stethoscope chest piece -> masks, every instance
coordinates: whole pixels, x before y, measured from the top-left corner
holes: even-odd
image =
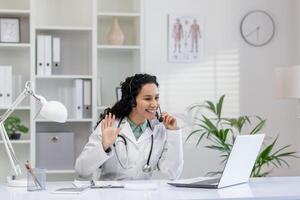
[[[146,164],[145,164],[142,169],[142,170],[144,173],[148,173],[152,171],[152,169],[150,165]]]

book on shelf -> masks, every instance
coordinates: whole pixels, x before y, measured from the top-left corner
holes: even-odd
[[[61,39],[58,37],[53,37],[50,35],[37,35],[37,59],[36,74],[39,76],[50,76],[53,74],[61,74]]]
[[[37,59],[36,74],[39,76],[50,76],[52,73],[52,36],[50,35],[38,35],[37,38]]]
[[[61,38],[57,37],[53,37],[52,45],[53,49],[52,48],[53,52],[52,52],[53,54],[53,59],[52,74],[61,74]]]
[[[12,66],[0,66],[0,106],[10,106],[12,103]]]
[[[82,119],[83,117],[83,80],[81,79],[75,79],[74,82],[74,108],[75,114],[74,118],[77,119]]]
[[[91,94],[91,80],[83,80],[83,118],[91,118],[91,97],[92,99]]]

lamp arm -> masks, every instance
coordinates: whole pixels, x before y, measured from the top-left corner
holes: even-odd
[[[7,110],[4,114],[0,116],[0,122],[4,122],[14,111],[17,107],[23,100],[27,95],[30,95],[37,99],[39,102],[40,100],[40,98],[35,94],[30,85],[30,84],[29,80],[25,85],[25,88],[19,95],[16,99]]]
[[[14,175],[20,175],[21,173],[21,169],[19,163],[19,162],[16,156],[13,148],[8,136],[5,128],[4,125],[5,120],[13,113],[16,108],[23,100],[27,95],[30,95],[38,99],[39,99],[35,94],[30,85],[30,82],[26,82],[25,87],[25,88],[11,105],[10,108],[8,108],[4,114],[0,116],[0,130],[1,136],[3,140],[9,159],[12,167],[15,173]]]
[[[10,141],[7,134],[4,126],[2,122],[0,122],[0,131],[4,144],[6,150],[9,158],[10,162],[15,174],[13,175],[19,175],[21,174],[21,170],[18,159],[17,158],[14,151]]]

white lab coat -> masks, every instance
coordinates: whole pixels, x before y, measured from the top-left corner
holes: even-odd
[[[102,136],[100,124],[90,136],[88,142],[79,156],[76,161],[75,168],[76,172],[82,177],[88,177],[88,176],[98,174],[97,178],[101,180],[111,180],[134,179],[146,179],[151,178],[153,172],[145,173],[141,170],[147,162],[151,146],[151,136],[153,133],[153,148],[150,160],[150,165],[154,171],[158,169],[165,174],[167,174],[170,179],[177,179],[181,174],[183,167],[183,151],[181,130],[167,130],[164,125],[156,120],[152,120],[150,123],[153,131],[148,126],[146,129],[137,141],[126,118],[122,120],[120,134],[126,138],[127,144],[127,152],[125,147],[124,142],[120,137],[117,138],[116,143],[116,147],[111,146],[112,151],[106,153],[103,148],[101,140]],[[119,162],[116,155],[116,152],[123,166],[123,168]],[[119,123],[117,120],[115,126]]]

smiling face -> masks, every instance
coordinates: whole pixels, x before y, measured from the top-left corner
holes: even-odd
[[[146,83],[141,89],[139,93],[136,98],[136,105],[132,110],[129,116],[129,119],[138,125],[142,123],[147,119],[150,120],[155,119],[156,115],[156,111],[158,107],[159,103],[159,96],[158,87],[153,83]]]

